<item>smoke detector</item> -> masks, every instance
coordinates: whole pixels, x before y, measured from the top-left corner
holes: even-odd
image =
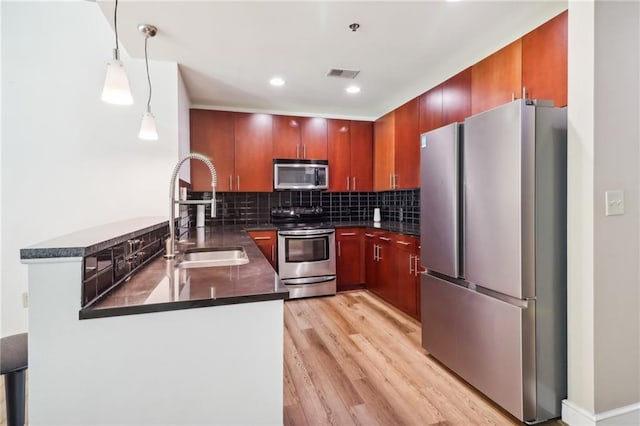
[[[328,71],[327,76],[330,77],[338,77],[342,78],[353,79],[358,75],[360,71],[358,70],[350,70],[334,68]]]

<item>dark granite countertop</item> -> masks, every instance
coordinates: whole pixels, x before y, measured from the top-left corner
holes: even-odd
[[[80,318],[85,319],[193,308],[282,299],[288,298],[288,292],[267,260],[241,226],[203,228],[190,231],[188,239],[178,244],[178,252],[191,248],[216,247],[244,247],[250,262],[242,265],[201,268],[180,268],[176,266],[181,256],[173,260],[158,257],[127,281],[96,303],[80,311]]]
[[[84,257],[98,252],[104,249],[163,227],[168,227],[168,220],[157,217],[142,217],[98,226],[68,234],[21,249],[20,253],[21,259],[32,259],[74,257]]]

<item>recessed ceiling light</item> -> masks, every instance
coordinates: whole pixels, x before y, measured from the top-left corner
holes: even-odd
[[[286,83],[285,82],[282,78],[278,77],[275,77],[270,80],[270,84],[273,86],[282,86]]]
[[[350,94],[356,94],[360,92],[360,87],[353,85],[346,87],[346,92]]]

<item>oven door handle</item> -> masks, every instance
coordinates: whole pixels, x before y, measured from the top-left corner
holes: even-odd
[[[281,280],[283,284],[288,285],[301,285],[316,284],[334,280],[336,279],[336,275],[330,275],[332,276],[309,277],[302,278],[284,279]]]
[[[336,232],[333,230],[328,230],[301,230],[283,231],[279,231],[278,234],[282,236],[296,236],[294,237],[317,236],[330,235]]]

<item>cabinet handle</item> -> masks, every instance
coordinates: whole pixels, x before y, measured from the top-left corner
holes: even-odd
[[[271,238],[272,237],[264,236],[258,236],[253,239],[257,241],[262,240],[270,240]]]
[[[516,97],[515,92],[512,92],[512,94],[511,101],[515,101]]]
[[[338,245],[338,257],[341,257],[341,243],[339,240]]]
[[[229,190],[232,191],[233,189],[232,185],[233,185],[232,175],[229,175]]]
[[[368,237],[373,237],[376,235],[365,233],[365,236]]]
[[[357,234],[353,232],[349,232],[347,233],[342,233],[339,235],[344,236],[354,236]]]
[[[414,272],[415,276],[418,276],[419,272],[418,268],[419,264],[418,263],[419,257],[420,256],[416,255],[414,257]]]
[[[296,144],[296,158],[300,158],[300,145],[298,144]]]
[[[522,99],[526,100],[527,98],[526,86],[525,88],[523,85],[522,90]]]
[[[346,186],[348,192],[350,189],[350,181],[349,177],[346,178],[347,185]]]
[[[396,241],[397,244],[400,244],[405,246],[409,246],[410,244],[410,243],[402,241]]]
[[[389,241],[392,239],[390,238],[379,236],[378,238],[381,240],[385,241]]]
[[[375,245],[374,246],[374,261],[379,261],[379,247],[381,246]]]
[[[351,179],[353,180],[352,189],[354,191],[356,191],[356,178],[355,176]]]
[[[306,144],[304,144],[303,147],[303,158],[307,158],[306,149]]]
[[[414,266],[414,260],[413,258],[414,256],[410,254],[409,257],[409,275],[414,274],[413,268]]]
[[[240,175],[238,175],[237,178],[237,191],[240,191]]]
[[[393,189],[393,174],[391,174],[389,175],[390,181],[390,189]]]

